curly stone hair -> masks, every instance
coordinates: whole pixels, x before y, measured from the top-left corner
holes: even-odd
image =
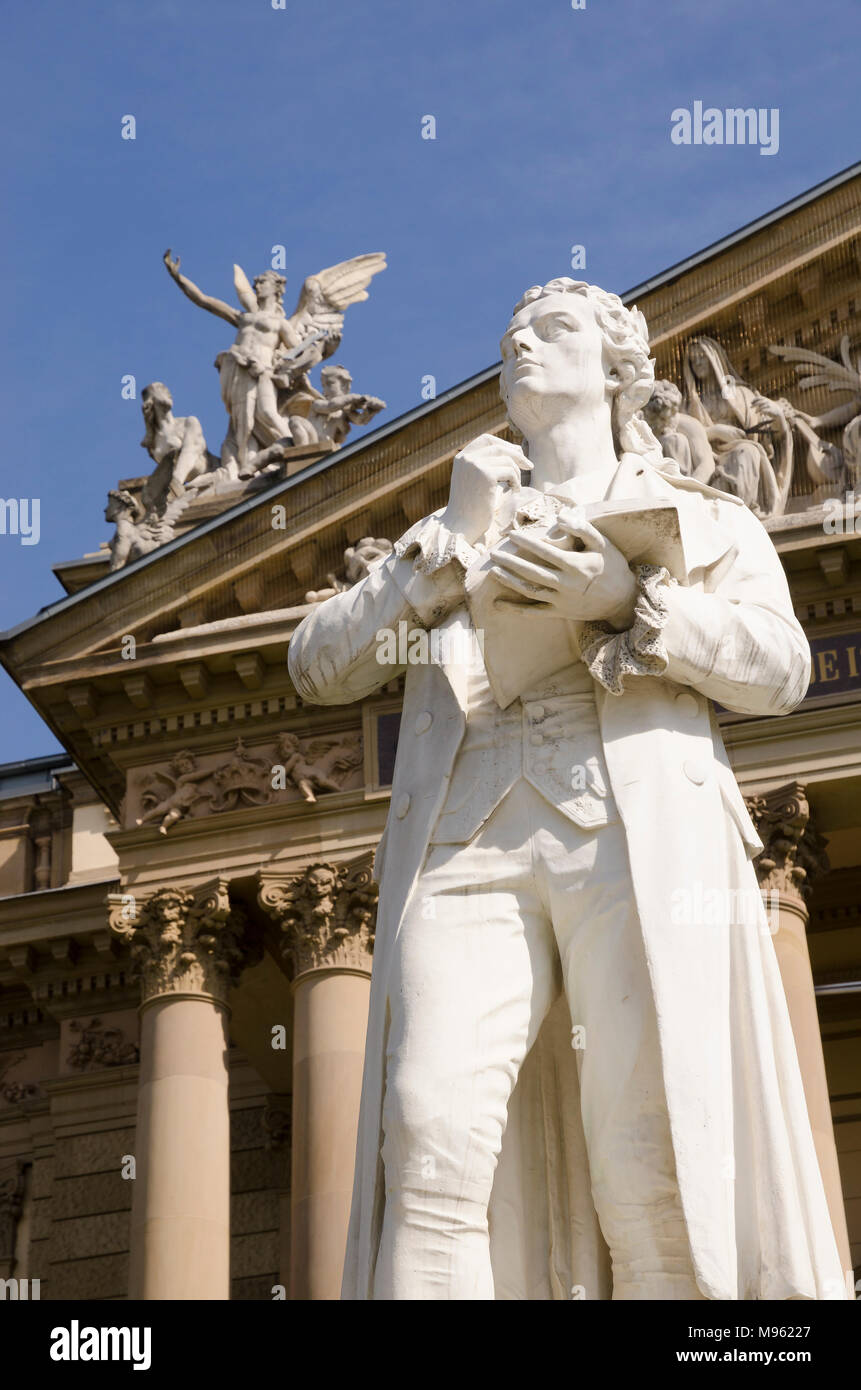
[[[576,293],[586,298],[593,307],[596,322],[603,338],[605,355],[609,365],[622,373],[623,384],[614,396],[612,411],[613,436],[617,451],[660,456],[661,450],[650,429],[638,413],[651,396],[654,382],[654,362],[650,355],[647,324],[644,315],[634,306],[628,309],[617,295],[592,284],[559,276],[545,284],[530,287],[514,307],[512,316],[537,299],[560,293]],[[501,386],[502,401],[508,404]]]
[[[266,285],[271,284],[279,300],[282,298],[287,284],[286,278],[282,277],[273,270],[268,270],[254,278],[253,287],[256,295],[259,288]]]

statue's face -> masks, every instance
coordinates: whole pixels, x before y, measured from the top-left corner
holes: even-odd
[[[704,349],[698,341],[694,340],[689,346],[687,355],[689,364],[696,379],[702,381],[707,375],[710,364]]]
[[[309,885],[314,896],[320,898],[331,892],[334,887],[334,876],[330,870],[324,869],[314,869],[309,876]]]
[[[593,307],[587,298],[575,293],[558,293],[536,299],[513,317],[502,339],[502,384],[511,420],[527,437],[535,425],[549,425],[569,411],[574,402],[580,408],[600,405],[605,399],[610,385],[603,362],[603,337],[595,319]]]

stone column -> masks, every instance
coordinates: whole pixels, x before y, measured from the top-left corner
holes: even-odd
[[[811,964],[806,936],[809,913],[807,903],[813,877],[829,868],[824,839],[814,829],[805,787],[796,781],[747,802],[765,848],[755,864],[770,920],[777,923],[774,942],[795,1039],[812,1131],[843,1270],[852,1270],[846,1220]]]
[[[339,1299],[351,1199],[367,1017],[377,889],[372,877],[372,855],[364,855],[348,864],[314,863],[298,874],[284,875],[268,869],[260,872],[259,902],[278,923],[284,935],[283,952],[294,994],[291,1243],[291,1298],[301,1300]]]
[[[142,983],[140,1076],[135,1150],[136,1170],[132,1204],[130,1298],[151,1300],[218,1300],[230,1297],[230,1152],[227,1057],[228,1043],[227,991],[246,961],[241,946],[245,918],[230,907],[226,881],[219,880],[200,889],[163,888],[141,902],[130,894],[111,896],[111,929],[128,942]]]

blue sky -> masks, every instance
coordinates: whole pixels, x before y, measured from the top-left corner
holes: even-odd
[[[139,401],[122,400],[121,377],[168,382],[178,413],[199,415],[211,448],[219,449],[225,422],[212,358],[231,341],[229,326],[193,307],[169,280],[160,259],[168,245],[181,255],[183,270],[210,293],[233,300],[232,263],[237,260],[251,277],[269,265],[272,245],[287,246],[288,312],[306,274],[363,251],[385,250],[390,268],[374,281],[369,301],[350,310],[339,357],[353,372],[356,387],[387,399],[381,424],[419,403],[423,375],[434,374],[440,391],[491,364],[511,306],[526,286],[570,271],[570,246],[586,246],[586,277],[620,293],[859,159],[857,77],[860,9],[841,0],[726,0],[707,6],[692,0],[590,0],[576,12],[568,0],[288,1],[281,11],[268,0],[35,0],[7,6],[0,24],[5,199],[0,223],[4,272],[2,496],[41,498],[40,544],[0,535],[0,628],[10,628],[62,594],[50,565],[95,549],[111,532],[103,517],[106,491],[120,478],[148,471]],[[715,106],[778,107],[780,153],[762,157],[756,148],[673,145],[669,113],[696,100]],[[5,674],[0,672],[0,762],[48,752],[59,746]],[[136,140],[120,138],[125,115],[136,117]],[[436,140],[420,138],[425,115],[436,118]]]

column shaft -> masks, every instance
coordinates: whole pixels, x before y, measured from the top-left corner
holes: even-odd
[[[209,999],[160,997],[147,1004],[142,1013],[141,1070],[135,1155],[137,1162],[132,1214],[132,1259],[130,1291],[131,1298],[171,1300],[225,1300],[230,1298],[230,1142],[227,1058],[228,1038],[225,1008]]]
[[[841,1179],[838,1163],[814,985],[806,934],[807,913],[804,907],[780,895],[779,928],[774,941],[797,1051],[810,1121],[827,1200],[843,1269],[851,1271],[852,1267]]]
[[[293,1105],[291,1291],[292,1299],[330,1300],[339,1299],[351,1201],[370,984],[368,975],[338,970],[303,975],[294,984]]]

